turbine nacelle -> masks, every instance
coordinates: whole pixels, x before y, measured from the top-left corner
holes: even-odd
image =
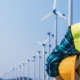
[[[65,14],[61,14],[58,10],[54,9],[53,12],[54,14],[59,16],[66,20],[67,20],[67,17],[66,19]]]

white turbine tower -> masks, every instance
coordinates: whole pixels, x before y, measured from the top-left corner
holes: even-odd
[[[25,63],[22,63],[23,69],[23,80],[25,80]]]
[[[43,76],[42,80],[46,80],[45,67],[45,50],[46,44],[48,40],[48,37],[43,43],[39,41],[37,41],[38,44],[42,46],[43,50],[43,61],[44,59],[43,63],[44,67],[43,68],[44,72],[43,70]]]
[[[41,79],[41,73],[40,75],[41,70],[40,65],[41,67],[41,51],[38,51],[39,59],[39,80]]]
[[[32,80],[36,80],[35,76],[36,77],[35,75],[36,65],[35,63],[36,57],[37,56],[33,56],[34,68],[34,79]]]
[[[30,76],[30,60],[29,59],[27,60],[28,64],[28,80],[29,80]]]
[[[65,20],[67,19],[64,14],[62,14],[57,10],[55,9],[56,5],[56,0],[54,0],[53,8],[54,9],[40,20],[44,20],[48,18],[54,14],[55,15],[54,22],[54,48],[57,44],[57,16],[59,16]]]
[[[49,32],[47,33],[49,38],[48,43],[49,46],[47,47],[49,48],[48,51],[48,55],[50,55],[51,43],[50,42],[51,38],[50,40],[51,33]],[[47,80],[50,80],[50,78],[47,74]],[[52,33],[52,38],[54,36]]]
[[[21,70],[22,66],[21,65],[17,65],[19,66],[19,80],[21,80]]]
[[[73,5],[72,4],[73,0],[68,0],[69,4],[67,5],[69,5],[68,10],[68,25],[69,27],[72,23],[72,15],[73,17],[72,11]]]

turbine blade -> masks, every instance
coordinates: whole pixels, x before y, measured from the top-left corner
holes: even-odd
[[[40,45],[41,45],[43,44],[39,41],[36,42]]]
[[[66,20],[68,19],[62,14],[60,12],[56,10],[56,14]]]
[[[50,17],[53,13],[52,10],[51,12],[47,14],[47,15],[42,18],[41,17],[41,21],[42,21]]]
[[[50,39],[48,38],[42,43],[44,44]]]
[[[56,7],[56,0],[54,0],[53,7],[54,10]]]

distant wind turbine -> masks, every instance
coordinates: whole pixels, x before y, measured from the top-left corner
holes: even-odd
[[[38,44],[42,46],[43,50],[43,60],[44,58],[43,64],[44,66],[43,69],[44,67],[43,71],[44,69],[43,74],[44,75],[42,80],[46,80],[45,67],[45,50],[46,44],[49,39],[47,38],[43,43],[39,41],[37,41]]]
[[[36,76],[35,75],[36,65],[35,64],[36,56],[33,56],[34,68],[34,79],[33,80],[37,79],[35,78]]]
[[[23,80],[25,80],[25,71],[24,73],[25,69],[25,63],[22,63],[23,69]]]
[[[28,64],[28,80],[29,80],[30,76],[30,60],[29,59],[27,60]]]
[[[21,79],[21,65],[19,65],[19,80]]]
[[[38,51],[39,59],[39,80],[40,80],[41,76],[40,71],[41,73],[40,69],[41,63],[40,65],[41,55],[41,51]]]

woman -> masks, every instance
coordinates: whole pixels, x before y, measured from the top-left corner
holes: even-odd
[[[49,56],[48,56],[47,60],[47,64],[46,65],[47,69],[46,70],[49,76],[54,77],[57,79],[59,78],[60,80],[63,80],[61,79],[60,78],[58,69],[59,64],[61,61],[63,59],[68,56],[73,55],[75,54],[80,55],[80,23],[78,23],[70,26],[69,25],[67,32],[65,36],[61,42],[59,46],[58,44]]]

